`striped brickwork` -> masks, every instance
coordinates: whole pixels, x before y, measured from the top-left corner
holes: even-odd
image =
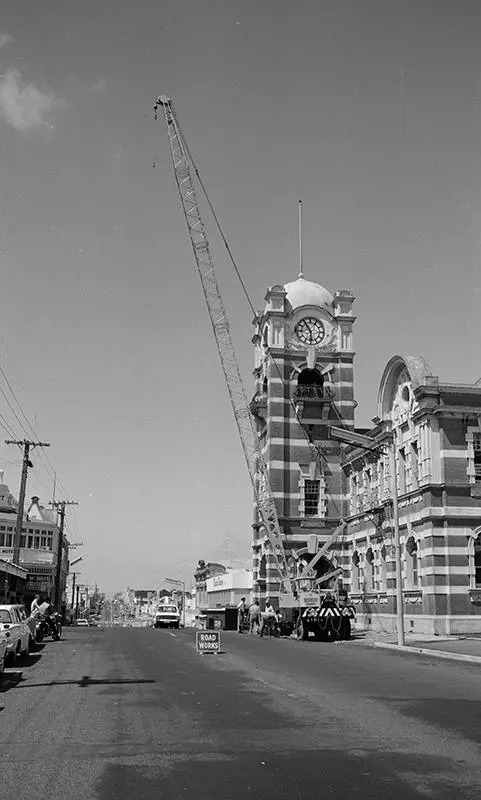
[[[336,322],[335,314],[320,308],[319,313],[328,328],[331,323],[334,331],[339,328],[338,336],[331,336],[329,348],[316,347],[315,356],[293,339],[292,331],[293,321],[303,315],[315,316],[318,310],[310,306],[305,312],[291,309],[277,286],[273,291],[268,293],[266,312],[257,321],[257,329],[253,341],[256,350],[255,371],[255,396],[259,434],[282,529],[285,536],[286,553],[288,558],[293,549],[299,550],[307,545],[307,539],[314,531],[322,542],[338,524],[342,514],[344,476],[341,467],[340,444],[326,437],[326,422],[353,428],[355,403],[351,331],[354,320],[348,314],[353,298],[347,293],[342,324]],[[253,527],[253,561],[254,587],[261,600],[267,596],[275,598],[279,590],[278,573],[257,518]],[[312,400],[297,402],[296,393],[300,372],[314,368],[323,378],[325,387],[329,387],[329,402]],[[316,514],[306,513],[306,484],[311,480],[319,481],[319,501]],[[309,443],[307,433],[319,449],[320,457]]]

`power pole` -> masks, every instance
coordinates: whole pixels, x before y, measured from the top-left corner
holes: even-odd
[[[54,606],[57,611],[60,612],[61,597],[60,584],[61,568],[63,552],[64,530],[66,507],[68,505],[78,505],[77,501],[51,501],[50,506],[57,508],[59,516],[59,528],[58,545],[56,569],[55,583],[54,588],[55,592],[54,597]]]
[[[24,448],[22,471],[16,521],[16,525],[14,537],[12,563],[18,566],[20,565],[20,549],[23,521],[27,477],[28,467],[32,468],[33,465],[29,458],[30,448],[41,447],[49,447],[50,443],[35,442],[24,440],[4,440],[7,445],[16,445]]]
[[[72,611],[72,613],[74,608],[75,594],[76,576],[76,572],[72,573],[73,577],[72,586],[71,605]]]

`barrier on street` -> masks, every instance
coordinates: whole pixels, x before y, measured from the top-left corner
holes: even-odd
[[[220,630],[196,630],[196,651],[201,654],[210,653],[218,654],[220,651]]]

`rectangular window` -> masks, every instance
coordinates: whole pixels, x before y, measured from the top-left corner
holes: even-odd
[[[350,507],[350,511],[352,515],[357,513],[357,474],[351,474],[351,488]]]
[[[5,545],[5,533],[1,532],[0,533],[0,547],[4,547]]]
[[[34,549],[39,549],[40,547],[40,538],[39,536],[35,536],[34,539]]]
[[[47,544],[48,550],[52,551],[53,547],[53,540],[51,536],[47,538]]]
[[[413,491],[419,487],[419,462],[418,443],[416,442],[412,442],[411,449],[411,472],[412,487]]]
[[[25,548],[26,544],[26,537],[25,535],[21,535],[20,543],[20,547],[23,548]]]
[[[476,431],[473,435],[473,442],[474,464],[474,473],[476,482],[481,482],[481,433]]]
[[[411,567],[412,573],[412,584],[413,588],[417,588],[419,584],[419,568],[417,552],[415,551],[411,555],[412,561]]]
[[[370,508],[372,504],[372,475],[371,468],[366,468],[364,474],[364,508]]]
[[[42,549],[46,548],[47,544],[47,537],[45,536],[41,536],[41,545]]]
[[[30,549],[32,549],[33,545],[33,536],[28,536],[28,542],[27,547]]]
[[[5,546],[8,547],[12,547],[13,545],[13,534],[11,533],[7,533],[5,539]]]
[[[379,466],[377,462],[372,464],[372,482],[371,501],[371,505],[375,506],[379,504]]]
[[[304,504],[305,516],[318,516],[319,514],[320,480],[305,479],[304,484]]]
[[[406,456],[404,448],[400,448],[398,452],[399,460],[399,491],[401,495],[406,493],[407,488],[406,485]]]

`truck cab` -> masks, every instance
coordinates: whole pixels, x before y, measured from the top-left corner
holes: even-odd
[[[154,622],[154,628],[168,627],[171,628],[179,628],[181,616],[179,608],[176,604],[172,603],[160,605],[155,615]]]

